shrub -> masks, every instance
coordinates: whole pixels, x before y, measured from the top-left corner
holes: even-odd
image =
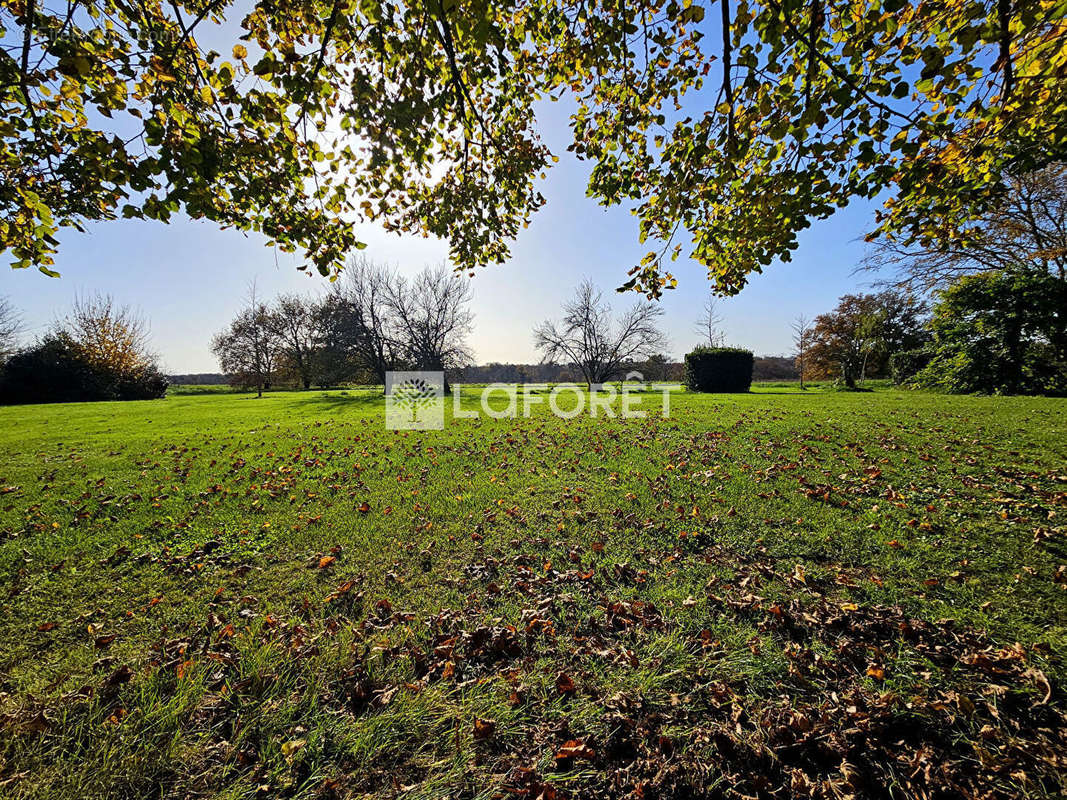
[[[1036,394],[1059,396],[1067,395],[1067,363],[1056,360],[1049,346],[1035,345],[1024,353],[1017,371],[1020,378],[1007,384],[1002,364],[1003,360],[997,352],[979,346],[957,351],[945,350],[937,352],[927,366],[915,375],[912,382],[919,387],[959,394]]]
[[[685,356],[685,386],[689,391],[704,392],[749,392],[751,384],[754,360],[752,351],[736,348],[720,348],[698,347]]]
[[[71,337],[62,333],[51,333],[42,338],[38,343],[15,354],[7,360],[0,375],[0,402],[8,404],[51,402],[71,402],[98,399],[106,390],[84,356]]]
[[[169,385],[169,379],[154,365],[150,365],[130,374],[121,376],[116,383],[117,399],[122,400],[140,400],[159,399],[164,397]]]
[[[931,321],[933,340],[929,347],[933,355],[928,365],[916,374],[913,381],[916,385],[957,393],[1007,394],[1062,394],[1067,386],[1067,334],[1063,322],[1063,309],[1067,308],[1067,282],[1043,270],[1028,266],[964,276],[939,293]]]
[[[899,385],[910,382],[919,372],[927,367],[933,358],[933,353],[925,349],[914,349],[894,353],[890,358],[890,370],[893,383]]]
[[[99,364],[69,335],[63,332],[54,332],[46,335],[34,345],[12,356],[0,371],[0,403],[11,404],[94,401],[100,400],[156,399],[165,395],[168,381],[154,364],[141,365],[120,373]]]

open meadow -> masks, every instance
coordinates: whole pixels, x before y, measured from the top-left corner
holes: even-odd
[[[857,394],[776,387],[741,395],[674,395],[669,419],[659,416],[659,394],[645,394],[646,419],[557,419],[538,406],[530,419],[449,419],[443,431],[386,431],[381,391],[187,395],[159,401],[0,407],[0,724],[0,796],[16,798],[373,798],[1052,797],[1067,793],[1067,664],[1067,400],[1046,398],[954,397],[888,390]]]

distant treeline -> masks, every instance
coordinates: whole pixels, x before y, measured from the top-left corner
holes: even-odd
[[[169,375],[168,379],[171,385],[224,385],[228,383],[228,377],[220,373],[191,373],[189,374],[179,374]]]
[[[449,371],[449,380],[458,383],[536,383],[583,382],[582,376],[575,368],[557,364],[519,364],[491,362],[484,365],[472,366]],[[755,357],[753,379],[759,381],[794,380],[798,378],[798,372],[793,358],[782,356]],[[646,380],[663,381],[681,381],[684,369],[683,363],[654,361],[634,365],[634,370],[641,372]],[[171,385],[223,385],[228,383],[228,377],[220,373],[191,373],[168,375]]]
[[[492,362],[488,364],[463,368],[455,371],[450,377],[457,382],[466,383],[532,383],[583,382],[582,374],[573,367],[556,364],[514,364]],[[793,358],[782,356],[766,356],[754,358],[753,379],[757,381],[798,379],[799,375]],[[682,381],[685,366],[680,362],[652,361],[632,365],[632,371],[641,372],[646,380],[661,381]]]
[[[799,373],[794,356],[764,356],[754,358],[753,379],[757,381],[768,381],[795,380],[799,379]]]

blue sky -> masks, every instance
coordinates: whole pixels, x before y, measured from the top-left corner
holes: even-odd
[[[213,224],[178,218],[170,224],[126,220],[92,225],[86,234],[65,231],[55,265],[63,277],[51,280],[34,270],[14,271],[0,265],[0,292],[22,310],[30,339],[65,311],[76,294],[100,290],[138,308],[151,322],[153,344],[168,372],[217,372],[209,341],[241,305],[248,283],[254,279],[265,296],[284,291],[321,292],[326,279],[297,272],[298,257],[266,248],[262,237],[217,229]],[[582,277],[590,277],[617,308],[634,301],[637,296],[612,292],[647,249],[637,241],[637,223],[626,208],[605,209],[584,195],[589,167],[565,151],[569,138],[564,108],[549,105],[542,116],[542,135],[561,161],[550,169],[541,189],[548,202],[514,244],[510,262],[480,270],[472,280],[474,323],[472,343],[477,361],[536,362],[531,331],[536,323],[554,316]],[[799,313],[811,317],[833,307],[838,296],[868,284],[871,276],[852,274],[863,255],[862,235],[873,226],[874,203],[859,201],[800,235],[800,247],[789,264],[775,263],[753,278],[740,296],[719,301],[729,344],[751,348],[758,354],[785,354],[790,348],[790,323]],[[686,259],[672,265],[680,286],[663,297],[664,327],[671,340],[670,354],[679,357],[698,342],[694,328],[709,288],[702,268]],[[366,254],[409,274],[446,258],[444,242],[416,237],[399,237],[365,225],[358,233],[369,245]]]

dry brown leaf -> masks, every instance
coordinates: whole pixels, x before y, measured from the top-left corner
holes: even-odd
[[[567,740],[554,755],[557,761],[568,759],[581,759],[590,760],[595,757],[595,751],[585,743],[579,740]]]
[[[560,672],[556,679],[556,686],[558,691],[562,694],[570,694],[576,692],[576,685],[570,676],[564,672]]]
[[[492,736],[496,729],[496,721],[489,719],[475,718],[474,723],[474,738],[477,740],[485,740]]]

